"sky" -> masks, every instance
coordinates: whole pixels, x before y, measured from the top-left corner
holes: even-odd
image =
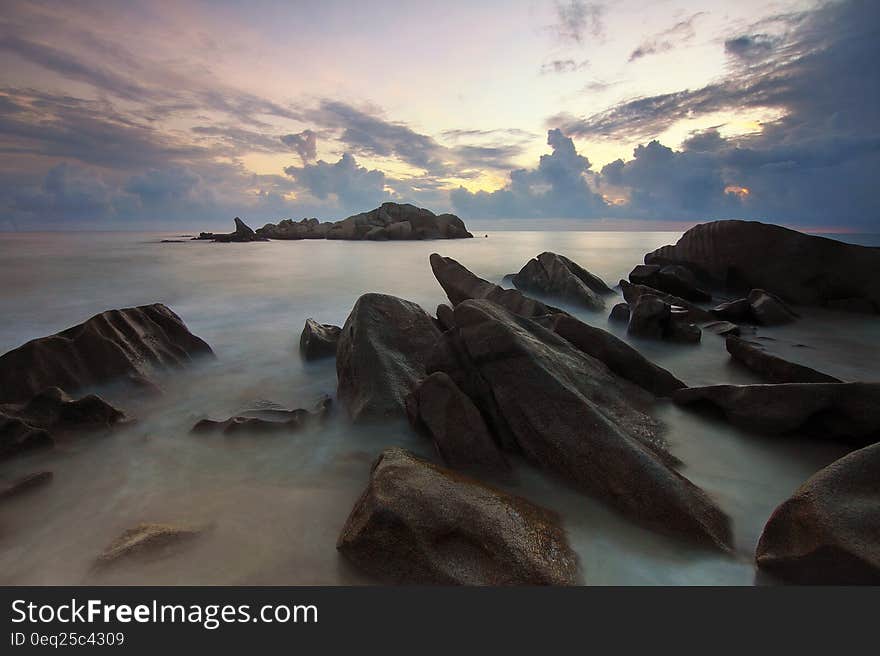
[[[0,36],[0,230],[224,228],[237,215],[256,227],[283,218],[339,219],[389,201],[406,202],[478,221],[527,219],[537,227],[562,219],[586,229],[674,229],[717,218],[757,219],[826,232],[880,232],[880,3],[873,0],[605,0],[479,0],[434,2],[377,0],[219,0],[205,1],[3,0]]]

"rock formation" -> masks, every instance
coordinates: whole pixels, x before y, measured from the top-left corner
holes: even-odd
[[[806,366],[791,362],[766,352],[760,344],[731,335],[726,338],[726,349],[733,358],[761,376],[771,383],[840,383],[840,380]]]
[[[289,433],[298,431],[323,421],[329,413],[332,403],[330,397],[326,397],[317,403],[313,410],[300,409],[290,410],[255,410],[221,421],[206,419],[201,420],[194,425],[190,432],[197,433],[222,433],[228,435],[267,434]]]
[[[192,238],[195,240],[207,240],[222,243],[239,242],[267,241],[266,237],[258,235],[255,231],[245,224],[239,217],[235,217],[234,221],[235,229],[232,233],[210,233],[204,232],[200,233],[198,237]]]
[[[509,279],[518,290],[540,294],[592,310],[602,310],[605,306],[603,296],[614,292],[600,279],[565,257],[551,252],[544,252],[531,260],[516,274]]]
[[[707,302],[711,300],[711,294],[698,286],[696,278],[690,270],[680,265],[637,265],[628,276],[631,283],[647,286],[691,301],[702,302]]]
[[[300,337],[300,352],[305,360],[313,360],[335,356],[337,345],[341,331],[340,327],[329,324],[319,324],[310,317],[306,321]]]
[[[100,567],[108,566],[121,560],[133,557],[160,557],[166,555],[173,549],[191,541],[203,533],[204,529],[196,527],[180,526],[169,524],[142,523],[126,531],[111,542],[96,560],[96,565]]]

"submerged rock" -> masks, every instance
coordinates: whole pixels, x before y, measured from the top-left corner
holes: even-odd
[[[760,344],[741,339],[732,335],[727,337],[726,348],[729,354],[736,360],[773,383],[840,383],[840,380],[806,366],[791,362],[766,352]]]
[[[774,511],[763,531],[756,550],[756,562],[760,568],[784,579],[797,583],[850,585],[855,584],[880,584],[880,457],[880,444],[875,444],[851,453],[818,472]]]
[[[40,471],[23,476],[4,486],[0,487],[0,500],[4,500],[18,496],[48,484],[53,480],[53,472],[49,471]]]
[[[338,398],[354,421],[405,416],[405,399],[426,374],[425,362],[442,334],[432,319],[419,305],[388,295],[369,293],[359,298],[343,327],[337,349]]]
[[[844,302],[849,306],[880,311],[880,278],[875,274],[880,268],[880,249],[849,244],[822,237],[808,235],[779,226],[750,221],[727,220],[697,225],[686,232],[674,246],[665,246],[645,256],[646,264],[682,264],[726,287],[747,289],[760,288],[778,295],[787,302],[808,305],[826,305]]]
[[[142,523],[131,529],[127,530],[109,544],[96,560],[96,566],[108,566],[121,560],[137,556],[161,557],[167,555],[173,549],[191,541],[203,533],[205,529],[197,527],[178,526],[170,524]]]
[[[570,547],[557,516],[550,511],[474,480],[424,461],[399,448],[384,450],[373,465],[368,486],[355,505],[338,539],[337,550],[359,568],[389,583],[402,584],[525,585],[572,585],[578,580],[577,557]]]
[[[730,422],[747,430],[771,434],[797,433],[862,445],[870,444],[880,439],[880,383],[787,383],[756,385],[719,385],[681,389],[673,393],[673,401],[682,404],[704,404],[720,409]]]
[[[341,331],[340,327],[329,324],[320,324],[309,317],[305,323],[300,339],[300,352],[305,360],[313,360],[335,356],[337,345]]]
[[[332,402],[329,397],[325,397],[310,411],[305,409],[285,410],[255,410],[221,421],[206,419],[201,420],[194,425],[190,432],[197,433],[212,433],[219,432],[227,435],[246,434],[270,434],[295,432],[314,424],[319,423],[325,419],[331,408]]]
[[[726,321],[714,321],[703,325],[703,328],[718,335],[725,336],[733,335],[738,336],[741,332],[741,328],[737,324]]]
[[[150,376],[157,371],[171,369],[188,364],[197,357],[212,355],[211,347],[190,332],[180,318],[162,303],[137,307],[106,311],[58,334],[33,340],[0,356],[0,402],[22,403],[49,387],[58,387],[71,394],[82,389],[118,381],[125,381],[141,385],[151,385]]]
[[[530,462],[558,474],[639,522],[723,548],[731,543],[727,517],[699,489],[673,469],[675,459],[666,451],[658,423],[648,414],[654,398],[643,389],[612,373],[604,364],[573,346],[569,341],[533,322],[484,299],[461,302],[455,309],[455,329],[445,335],[453,356],[444,362],[459,364],[449,374],[476,404],[505,448],[521,452]]]
[[[551,252],[544,252],[531,260],[516,274],[511,277],[512,284],[519,290],[541,294],[593,310],[604,310],[605,304],[602,295],[614,293],[602,280],[565,257]]]
[[[499,449],[479,411],[472,401],[463,393],[449,376],[442,372],[435,372],[423,380],[407,400],[407,410],[411,423],[416,427],[424,430],[431,436],[439,454],[448,466],[457,469],[473,469],[495,471],[509,470],[509,465]]]
[[[711,314],[719,319],[735,322],[753,321],[751,310],[751,305],[746,297],[745,298],[724,302],[718,305],[710,310]]]
[[[321,223],[316,219],[304,219],[299,222],[284,220],[275,225],[270,223],[257,230],[257,235],[266,238],[285,240],[314,239],[371,240],[375,241],[396,240],[452,239],[472,237],[459,217],[449,214],[436,215],[429,210],[412,205],[386,202],[376,209],[348,217],[340,221]]]

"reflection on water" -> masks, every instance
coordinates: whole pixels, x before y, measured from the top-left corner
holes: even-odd
[[[430,457],[430,445],[401,423],[369,428],[352,428],[337,413],[325,426],[292,435],[190,436],[189,429],[202,416],[223,419],[265,400],[291,407],[310,407],[322,394],[336,391],[333,362],[302,363],[296,347],[306,317],[341,325],[359,294],[375,290],[414,300],[430,311],[445,298],[427,263],[432,251],[456,258],[484,278],[498,281],[544,249],[564,253],[613,285],[641,260],[644,253],[679,237],[673,233],[489,232],[489,238],[445,242],[374,243],[309,241],[245,244],[157,243],[164,236],[114,233],[0,235],[0,277],[4,282],[0,305],[0,352],[69,326],[107,308],[165,302],[214,348],[219,358],[165,378],[162,398],[114,399],[139,421],[111,436],[85,438],[49,452],[2,463],[0,480],[45,467],[56,472],[52,485],[0,506],[0,584],[331,584],[368,582],[336,556],[335,539],[368,476],[370,462],[382,448],[397,444]],[[506,487],[560,512],[583,565],[584,581],[594,584],[750,584],[756,579],[751,554],[770,511],[816,470],[844,453],[834,444],[755,436],[664,403],[658,409],[674,452],[684,461],[683,473],[714,496],[733,519],[737,553],[730,557],[702,551],[630,524],[600,504],[522,464]],[[810,310],[804,320],[790,326],[761,330],[769,349],[847,380],[879,379],[877,319]],[[212,531],[181,551],[161,560],[126,563],[97,572],[92,559],[120,532],[144,520],[212,525]],[[749,372],[730,363],[721,338],[706,332],[698,347],[637,341],[637,348],[690,384],[756,381]],[[607,326],[606,315],[571,310],[581,318],[625,337],[620,326]]]

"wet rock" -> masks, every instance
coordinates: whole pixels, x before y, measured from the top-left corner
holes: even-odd
[[[335,356],[337,345],[341,331],[340,327],[329,324],[320,324],[309,317],[305,323],[300,339],[300,352],[305,360],[313,360]]]
[[[690,270],[680,265],[637,265],[628,276],[631,283],[650,287],[691,301],[702,302],[707,302],[711,300],[711,293],[699,287],[695,276]]]
[[[49,471],[42,471],[40,472],[32,473],[17,479],[7,485],[0,487],[0,500],[4,500],[21,495],[48,484],[53,480],[53,472]]]
[[[690,322],[706,321],[714,319],[713,315],[698,305],[675,295],[666,293],[648,286],[631,283],[625,280],[620,280],[619,284],[623,295],[626,302],[633,308],[638,298],[646,294],[656,296],[671,306],[681,307],[688,311],[686,318]]]
[[[290,410],[266,409],[250,410],[243,414],[221,421],[206,419],[201,420],[195,424],[191,430],[192,433],[222,433],[227,435],[254,434],[268,434],[291,433],[319,423],[325,419],[331,409],[332,401],[329,397],[324,397],[316,405],[313,410],[300,409]]]
[[[737,322],[752,321],[751,306],[747,298],[742,298],[722,303],[710,310],[711,314],[719,319]]]
[[[663,339],[676,342],[693,343],[699,342],[701,338],[701,330],[695,325],[687,322],[688,313],[686,309],[671,306],[659,297],[649,294],[644,294],[637,297],[631,312],[627,330],[630,335],[645,338]]]
[[[454,369],[463,391],[475,402],[503,447],[522,453],[528,461],[557,474],[612,505],[631,518],[651,526],[719,547],[730,545],[730,532],[727,518],[702,491],[674,470],[675,459],[666,451],[658,423],[649,415],[654,397],[641,388],[612,373],[603,363],[583,352],[558,335],[528,319],[513,314],[486,300],[460,302],[454,310],[456,328],[445,335],[455,357],[446,361],[459,363]]]
[[[439,304],[436,310],[436,315],[438,322],[443,330],[448,330],[454,327],[453,310],[451,306],[444,304]]]
[[[0,411],[0,459],[5,458],[36,449],[51,448],[54,444],[51,434],[47,430],[35,427],[18,417]]]
[[[602,295],[614,293],[602,280],[565,257],[551,252],[544,252],[531,260],[516,274],[511,277],[512,283],[518,290],[540,294],[592,310],[604,310],[605,304]]]
[[[730,422],[747,430],[770,434],[795,433],[861,445],[870,444],[880,439],[880,383],[787,383],[756,385],[719,385],[681,389],[673,393],[673,401],[684,405],[699,404],[718,408]]]
[[[584,353],[604,363],[613,373],[639,386],[657,396],[670,396],[674,390],[685,387],[685,384],[666,370],[649,361],[630,345],[604,330],[584,323],[567,315],[553,315],[548,327]]]
[[[144,557],[148,556],[153,558],[165,556],[178,547],[190,542],[204,532],[203,528],[154,523],[142,523],[131,529],[127,530],[109,544],[96,560],[96,566],[107,566],[132,557]]]
[[[880,585],[880,499],[880,443],[853,452],[819,471],[774,511],[763,531],[756,550],[756,562],[760,568],[786,580],[797,583],[850,585],[857,584]]]
[[[673,319],[668,325],[665,338],[671,341],[694,344],[701,341],[702,331],[697,325],[683,321],[678,321]]]
[[[196,357],[212,355],[211,348],[202,340],[191,333],[181,319],[165,305],[154,304],[138,307],[107,311],[94,316],[85,322],[54,335],[33,340],[0,356],[0,402],[24,402],[48,387],[58,387],[71,394],[85,388],[120,381],[144,385],[156,371],[172,369],[191,363]]]
[[[703,328],[711,332],[721,336],[736,335],[740,335],[741,331],[741,327],[728,321],[713,321],[715,322],[710,322],[704,325]]]
[[[752,317],[756,323],[767,326],[778,325],[789,323],[795,320],[797,316],[783,301],[774,295],[760,289],[753,289],[749,294],[747,298],[750,308],[750,312]]]
[[[299,222],[284,219],[277,224],[267,224],[257,231],[257,235],[273,239],[291,240],[304,239],[330,239],[387,241],[391,240],[454,239],[472,237],[459,217],[451,214],[436,215],[429,210],[411,205],[386,202],[376,209],[348,217],[340,221],[321,223],[316,219],[304,219]]]
[[[531,317],[563,312],[558,309],[527,297],[517,290],[506,289],[478,277],[452,258],[442,257],[435,253],[430,256],[430,263],[434,274],[453,306],[469,299],[486,299],[492,301],[521,316]]]
[[[628,304],[624,302],[614,305],[609,315],[609,321],[628,323],[630,318],[630,309]]]
[[[875,274],[880,268],[880,249],[847,244],[827,238],[804,234],[778,226],[756,222],[728,220],[702,224],[688,230],[675,246],[665,246],[645,256],[646,264],[681,264],[721,285],[731,288],[751,289],[756,288],[767,290],[788,302],[806,305],[826,305],[840,300],[863,299],[875,312],[880,311],[880,278]]]
[[[729,336],[726,341],[726,349],[733,358],[772,383],[839,383],[843,381],[806,366],[791,362],[766,352],[760,344],[748,341],[735,336]]]
[[[441,334],[431,317],[418,305],[392,296],[370,293],[359,298],[343,327],[337,350],[338,397],[352,419],[356,421],[405,415],[405,399],[421,379],[426,376],[425,362]]]
[[[352,511],[336,544],[340,553],[359,568],[389,583],[402,584],[526,585],[571,585],[578,581],[577,559],[555,514],[529,502],[422,460],[399,448],[383,451],[373,466],[369,484]]]
[[[407,411],[412,425],[425,431],[431,436],[439,454],[448,466],[457,469],[467,469],[501,471],[509,469],[509,465],[500,451],[478,409],[445,372],[437,372],[430,375],[419,384],[407,401]]]

